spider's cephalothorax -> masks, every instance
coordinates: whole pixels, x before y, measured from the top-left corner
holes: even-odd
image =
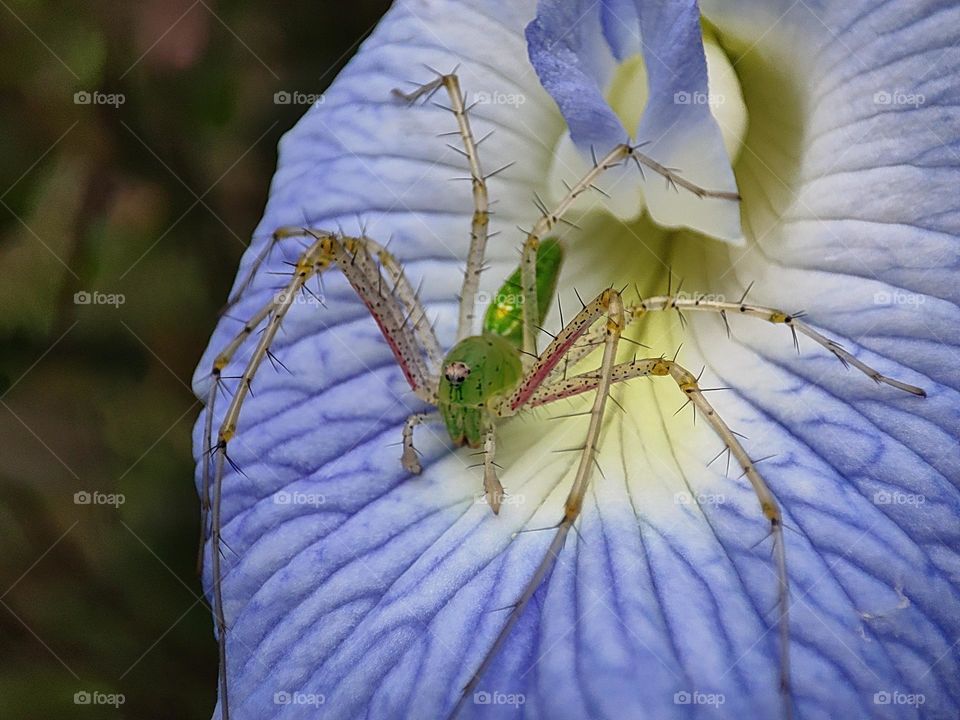
[[[443,362],[437,393],[436,405],[453,443],[478,449],[483,443],[485,430],[491,426],[496,403],[515,388],[523,376],[523,366],[520,353],[523,337],[522,297],[520,293],[520,270],[516,269],[491,300],[484,317],[483,334],[464,338],[448,352]],[[554,294],[563,256],[561,243],[554,239],[546,239],[541,243],[536,262],[538,313],[538,324],[542,324]]]
[[[483,335],[468,337],[453,347],[446,357],[444,370],[439,384],[437,406],[452,441],[456,446],[465,445],[474,448],[481,447],[490,402],[513,390],[522,376],[522,364],[516,348],[503,338],[490,332]]]
[[[422,470],[413,441],[414,428],[424,422],[443,421],[454,444],[482,447],[484,499],[496,514],[504,492],[495,472],[496,428],[500,421],[521,412],[585,393],[594,394],[586,436],[560,521],[554,527],[553,539],[466,687],[450,702],[451,718],[465,705],[541,583],[548,577],[581,510],[595,465],[607,399],[614,384],[641,377],[670,379],[717,434],[753,489],[772,536],[779,611],[779,685],[786,718],[792,715],[789,663],[789,591],[782,517],[776,499],[739,438],[714,409],[692,373],[663,356],[617,362],[623,328],[652,312],[683,311],[719,314],[726,325],[728,313],[786,326],[807,337],[876,381],[921,397],[926,393],[921,389],[883,375],[799,319],[800,315],[746,303],[746,292],[738,303],[668,292],[627,306],[616,289],[604,289],[556,333],[542,353],[536,346],[546,312],[555,295],[562,258],[561,245],[549,237],[580,195],[599,188],[594,184],[608,170],[630,161],[663,177],[674,188],[714,202],[739,201],[737,192],[707,190],[629,144],[617,145],[591,167],[552,209],[539,206],[542,213],[523,243],[520,266],[488,301],[481,335],[472,335],[477,305],[485,304],[478,287],[488,238],[489,212],[486,183],[457,76],[444,75],[408,94],[397,91],[398,97],[410,103],[442,89],[447,91],[469,165],[474,207],[466,269],[460,297],[456,343],[444,354],[417,293],[393,255],[371,238],[346,236],[312,228],[285,227],[274,232],[274,244],[292,238],[309,240],[284,290],[247,320],[213,362],[204,429],[212,461],[202,465],[203,532],[209,531],[213,582],[210,586],[219,641],[221,719],[228,720],[231,697],[227,684],[228,628],[221,587],[224,576],[221,505],[228,445],[238,433],[241,410],[258,368],[266,358],[277,364],[270,347],[296,297],[308,290],[307,281],[337,267],[372,315],[414,395],[435,411],[414,414],[404,423],[401,462],[414,475]],[[213,442],[213,404],[238,350],[257,334],[258,340],[241,373]],[[567,370],[598,351],[602,354],[598,368],[569,376]],[[254,262],[236,297],[245,293],[273,244]]]

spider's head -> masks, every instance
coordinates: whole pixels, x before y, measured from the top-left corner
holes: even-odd
[[[451,386],[456,387],[460,386],[464,382],[471,372],[471,368],[467,363],[460,361],[455,361],[448,364],[444,367],[444,376]]]
[[[485,430],[489,423],[489,403],[516,387],[523,373],[520,355],[507,339],[491,334],[484,334],[463,339],[450,350],[442,363],[437,392],[437,408],[443,416],[452,442],[456,445],[482,446]]]

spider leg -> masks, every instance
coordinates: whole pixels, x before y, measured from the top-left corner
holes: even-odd
[[[725,449],[737,460],[752,487],[766,519],[770,524],[774,545],[774,559],[778,585],[780,668],[780,688],[785,718],[792,718],[793,708],[791,694],[789,642],[789,591],[782,517],[778,504],[737,436],[716,412],[697,383],[697,378],[674,361],[661,358],[648,358],[614,366],[611,382],[616,383],[643,376],[670,376],[709,423],[724,444]],[[651,311],[687,310],[717,313],[726,321],[728,313],[747,316],[790,327],[792,331],[807,336],[832,353],[846,365],[854,367],[875,381],[921,397],[927,395],[923,389],[886,376],[854,356],[837,343],[823,335],[799,319],[799,314],[789,314],[774,308],[744,303],[744,297],[737,303],[712,300],[699,296],[666,295],[646,299],[624,310],[628,325]],[[547,380],[530,395],[523,408],[532,408],[598,389],[603,379],[602,371],[587,372],[569,378],[559,372],[559,366],[549,374]],[[569,365],[574,365],[596,349],[598,342],[598,328],[593,328],[580,336],[565,355]]]
[[[367,266],[371,255],[377,258],[388,279],[388,295],[396,298],[403,310],[405,319],[399,327],[412,326],[414,334],[428,361],[428,370],[420,375],[434,376],[442,361],[443,353],[423,306],[396,258],[382,246],[368,237],[359,241],[366,247]],[[247,339],[275,309],[275,304],[267,303],[247,321],[216,359],[211,374],[213,381],[208,392],[206,407],[212,409],[216,399],[216,391],[222,387],[222,371]],[[204,542],[207,536],[210,501],[210,462],[204,462],[202,472],[201,507],[202,511],[201,536],[198,553],[197,568],[198,575],[202,572]],[[298,227],[283,227],[274,232],[275,241],[296,237],[304,237],[314,242],[323,237],[332,237],[331,233],[322,230]],[[212,443],[212,413],[208,413],[205,419],[205,451],[211,454],[215,448]],[[383,295],[383,281],[378,274],[376,278],[376,293]],[[375,284],[369,281],[361,283],[369,293]],[[421,378],[419,383],[422,388],[433,386]],[[355,254],[351,264],[362,262],[361,256]],[[251,271],[259,267],[259,259],[267,255],[261,254]],[[305,288],[308,277],[299,287]],[[406,342],[408,355],[411,343]],[[242,286],[248,286],[252,276]]]
[[[377,260],[392,285],[389,291],[401,304],[407,316],[407,323],[411,325],[418,340],[428,358],[431,374],[435,373],[442,362],[444,354],[439,342],[420,300],[418,291],[414,289],[397,259],[382,245],[367,236],[359,238],[366,247],[369,254]],[[315,237],[331,234],[324,230],[299,227],[284,227],[274,233],[275,237],[284,238],[298,236]]]
[[[241,283],[229,297],[224,312],[235,304],[251,286],[256,275],[263,264],[267,261],[275,247],[280,243],[285,240],[297,237],[304,237],[308,235],[301,226],[286,226],[275,230],[259,255],[255,258]],[[311,233],[326,235],[327,231],[315,230]]]
[[[515,414],[525,407],[529,399],[537,390],[557,369],[561,362],[572,349],[580,347],[583,339],[596,337],[596,332],[591,329],[594,323],[605,313],[610,314],[613,306],[622,307],[622,300],[619,292],[610,288],[605,290],[592,301],[584,305],[583,309],[558,333],[540,356],[531,365],[514,391],[501,400],[494,409],[496,415],[503,417]],[[609,328],[602,328],[604,348],[609,336]],[[623,326],[621,322],[617,335],[618,342]]]
[[[231,340],[225,348],[216,358],[211,373],[211,381],[206,404],[207,412],[204,422],[204,455],[201,479],[201,536],[198,549],[197,566],[197,575],[202,574],[205,543],[209,533],[211,473],[210,460],[207,456],[213,454],[216,449],[212,444],[213,430],[213,410],[218,390],[222,388],[222,372],[236,352],[246,340],[274,310],[274,302],[266,304],[245,323],[242,328]]]
[[[699,296],[663,295],[642,300],[638,305],[628,306],[625,311],[629,323],[650,312],[676,310],[698,311],[719,314],[726,322],[728,313],[761,319],[775,325],[780,324],[789,327],[794,334],[799,333],[811,339],[834,355],[845,365],[852,366],[866,375],[877,383],[887,385],[919,397],[925,397],[926,393],[923,389],[884,375],[872,367],[857,358],[835,341],[821,334],[799,318],[802,314],[795,313],[791,314],[770,307],[748,304],[744,302],[745,297],[736,303],[709,299]]]
[[[800,319],[805,313],[788,313],[775,308],[747,303],[742,300],[736,303],[715,300],[702,295],[689,295],[670,294],[643,299],[637,304],[624,307],[627,327],[652,312],[691,311],[719,314],[729,328],[728,313],[762,320],[774,325],[783,325],[791,329],[795,340],[798,333],[811,339],[838,358],[846,366],[852,366],[879,384],[884,384],[919,397],[926,397],[926,392],[921,388],[882,374],[874,368],[856,357],[837,342],[822,334]],[[573,367],[602,344],[601,328],[594,327],[577,340],[566,355],[563,366],[558,366],[547,380],[549,385],[564,377],[566,368]]]
[[[309,279],[337,266],[373,316],[411,388],[422,400],[435,403],[436,381],[430,366],[439,349],[422,307],[393,257],[381,246],[366,238],[339,237],[329,233],[301,229],[300,233],[312,240],[295,265],[291,278],[285,288],[254,314],[214,360],[204,431],[212,433],[214,405],[217,389],[223,381],[223,372],[250,335],[263,324],[262,331],[245,366],[219,428],[215,445],[207,436],[208,452],[214,455],[212,479],[208,459],[204,459],[202,497],[203,515],[202,527],[207,528],[207,512],[210,516],[211,559],[213,608],[218,639],[220,662],[219,684],[222,719],[229,720],[229,701],[226,648],[227,625],[223,605],[222,585],[225,578],[221,564],[222,528],[222,485],[227,461],[237,470],[228,453],[228,444],[236,437],[241,410],[255,375],[265,358],[285,317]],[[423,337],[432,338],[433,345],[420,342]]]
[[[533,408],[602,388],[605,381],[617,383],[640,377],[671,377],[680,389],[701,413],[738,463],[753,489],[765,518],[770,523],[778,587],[778,627],[780,642],[780,688],[785,718],[791,718],[793,711],[790,680],[789,631],[789,590],[782,516],[778,503],[737,436],[715,410],[698,384],[696,377],[676,362],[661,357],[636,360],[616,365],[609,374],[602,370],[584,373],[539,388],[530,397],[525,407]]]
[[[552,210],[545,211],[528,234],[523,246],[521,264],[521,289],[523,301],[522,309],[524,323],[523,350],[530,356],[537,355],[536,342],[539,313],[536,286],[536,261],[540,243],[561,220],[580,196],[587,191],[594,188],[594,184],[603,173],[632,159],[639,167],[646,166],[666,178],[669,183],[682,187],[700,198],[708,197],[737,201],[741,198],[736,193],[708,190],[682,178],[675,170],[662,165],[638,150],[639,146],[621,144],[616,146],[592,166],[583,177],[574,184]]]
[[[681,187],[687,190],[699,198],[713,198],[734,201],[740,201],[741,197],[737,192],[707,190],[687,180],[675,169],[663,165],[644,153],[639,152],[638,146],[634,146],[631,156],[638,167],[645,166],[663,177],[671,187]]]
[[[491,664],[527,605],[542,582],[551,572],[565,543],[566,538],[581,512],[584,499],[596,461],[596,455],[609,389],[612,383],[618,343],[624,324],[623,304],[619,292],[608,288],[581,311],[547,348],[531,369],[517,391],[500,404],[498,410],[505,415],[513,414],[523,406],[563,356],[564,352],[601,316],[606,316],[603,358],[584,446],[572,485],[564,505],[564,514],[556,528],[555,534],[545,555],[514,605],[507,620],[476,671],[463,690],[450,716],[455,718]]]
[[[471,225],[470,243],[463,283],[460,294],[456,342],[472,335],[476,311],[476,301],[489,233],[489,201],[485,175],[481,168],[477,143],[471,128],[468,115],[469,109],[466,105],[457,74],[455,72],[438,76],[432,81],[421,86],[408,94],[395,89],[393,94],[411,104],[422,98],[429,98],[442,87],[446,90],[452,106],[443,109],[450,110],[455,116],[463,149],[450,147],[465,156],[469,166],[474,208]]]

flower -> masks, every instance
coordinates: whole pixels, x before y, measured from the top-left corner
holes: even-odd
[[[387,238],[424,295],[446,348],[451,343],[472,207],[468,183],[448,183],[466,164],[435,135],[455,129],[450,113],[429,104],[410,108],[391,98],[391,89],[423,78],[423,65],[460,70],[478,137],[486,169],[517,163],[489,181],[496,214],[482,288],[491,294],[516,265],[517,230],[535,221],[534,193],[550,198],[598,151],[632,133],[657,158],[712,188],[739,187],[742,206],[666,192],[659,178],[624,169],[609,176],[610,197],[579,205],[560,291],[564,306],[610,285],[633,284],[644,295],[682,286],[736,301],[749,284],[751,301],[808,313],[811,323],[884,372],[926,388],[926,401],[875,385],[811,344],[798,358],[785,332],[745,318],[731,318],[731,338],[718,317],[653,317],[629,336],[682,360],[709,384],[729,388],[710,397],[756,459],[784,512],[791,604],[793,701],[798,717],[953,716],[960,709],[959,454],[958,443],[959,250],[956,182],[960,174],[960,7],[945,0],[921,2],[702,0],[702,21],[693,1],[407,2],[397,3],[324,97],[284,139],[267,209],[238,276],[238,285],[276,227],[299,224]],[[402,470],[394,443],[415,400],[367,312],[339,274],[324,277],[326,306],[294,306],[272,350],[289,372],[260,368],[229,451],[235,464],[223,480],[224,588],[233,717],[309,717],[321,703],[325,717],[440,717],[454,705],[550,542],[549,527],[558,521],[575,455],[550,452],[582,443],[585,425],[562,407],[499,426],[501,480],[514,499],[496,516],[477,500],[482,480],[466,450],[450,450],[439,427],[418,435],[425,473],[414,478]],[[778,716],[780,708],[775,578],[766,526],[749,484],[711,459],[723,447],[707,427],[675,412],[683,398],[666,379],[618,386],[601,441],[600,466],[575,533],[464,709],[464,717],[605,717]],[[244,319],[268,302],[297,247],[276,251],[216,331],[195,380],[205,398],[211,363]],[[197,455],[204,449],[203,421],[197,425]]]

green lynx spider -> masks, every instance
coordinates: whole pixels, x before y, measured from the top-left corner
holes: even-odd
[[[455,717],[488,669],[535,591],[550,573],[579,514],[592,475],[610,386],[636,377],[668,377],[706,419],[753,488],[770,528],[778,587],[779,673],[784,716],[792,717],[789,662],[789,593],[781,512],[770,490],[737,436],[711,407],[695,376],[676,362],[662,356],[617,363],[617,348],[625,328],[645,314],[661,311],[695,311],[719,314],[726,324],[728,312],[790,327],[795,343],[800,332],[874,380],[922,397],[924,390],[884,376],[791,314],[766,307],[669,294],[626,306],[619,291],[607,287],[555,335],[542,354],[537,351],[538,330],[554,293],[563,255],[559,242],[548,237],[578,197],[589,190],[604,172],[629,160],[664,177],[669,184],[698,196],[738,201],[737,194],[704,190],[626,143],[613,148],[590,169],[552,210],[545,210],[524,241],[520,266],[500,292],[512,295],[519,284],[522,302],[494,304],[485,315],[483,334],[472,336],[477,292],[488,238],[489,206],[486,182],[456,72],[441,76],[409,93],[393,92],[408,103],[431,98],[440,88],[446,90],[458,128],[450,134],[459,136],[470,171],[474,204],[469,250],[460,299],[456,343],[448,353],[443,352],[418,297],[397,260],[375,240],[308,228],[281,228],[250,270],[235,296],[242,295],[275,244],[291,238],[308,239],[309,247],[299,256],[286,288],[250,318],[214,361],[205,422],[207,445],[214,461],[204,460],[202,475],[203,533],[212,540],[213,607],[219,639],[221,718],[229,719],[225,620],[221,587],[221,495],[228,444],[236,434],[241,408],[257,369],[270,354],[270,345],[298,293],[307,292],[307,280],[337,266],[372,314],[414,394],[436,410],[410,416],[402,431],[402,466],[414,475],[421,470],[413,442],[414,427],[424,422],[443,421],[454,444],[482,448],[484,493],[491,508],[497,514],[504,493],[495,471],[496,427],[500,419],[582,393],[594,392],[587,433],[574,480],[548,550],[514,605],[499,634],[449,715]],[[213,443],[213,406],[224,371],[243,344],[260,327],[261,334],[244,369]],[[602,347],[600,368],[568,377],[566,370]]]

